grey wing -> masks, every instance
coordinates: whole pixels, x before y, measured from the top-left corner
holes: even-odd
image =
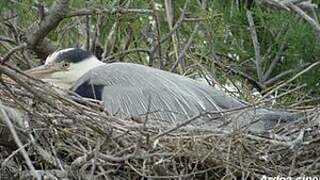
[[[168,72],[148,67],[141,65],[125,63],[114,63],[105,65],[96,68],[85,74],[81,79],[77,81],[73,88],[77,92],[83,84],[91,84],[96,92],[95,97],[100,97],[104,104],[105,109],[109,112],[114,113],[122,113],[134,116],[150,113],[153,118],[175,122],[179,121],[198,114],[201,112],[214,111],[236,107],[242,107],[243,103],[210,86],[204,84],[188,78]]]

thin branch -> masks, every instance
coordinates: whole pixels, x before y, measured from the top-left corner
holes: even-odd
[[[102,14],[111,14],[109,15],[118,14],[135,14],[148,15],[152,14],[152,10],[146,9],[139,9],[129,8],[115,7],[117,8],[113,8],[107,9],[109,8],[99,9],[94,9],[86,8],[74,11],[69,13],[64,16],[65,18],[69,18],[77,16],[97,15]]]
[[[313,13],[314,9],[315,9],[319,6],[317,4],[310,2],[312,1],[300,0],[285,0],[281,1],[271,0],[258,0],[258,3],[270,8],[274,8],[282,10],[290,11],[292,10],[307,21],[311,26],[314,30],[316,34],[319,43],[320,41],[320,26],[316,19],[314,19],[307,14],[304,10],[309,12]]]
[[[150,52],[150,50],[149,49],[141,48],[133,48],[135,49],[130,49],[122,51],[119,52],[107,57],[101,60],[104,62],[108,62],[108,61],[117,57],[125,56],[125,55],[136,52],[143,52],[149,54]]]
[[[94,30],[93,36],[91,42],[91,46],[90,51],[94,53],[96,53],[97,49],[98,39],[100,36],[100,28],[102,23],[101,21],[101,17],[102,19],[101,15],[98,15],[97,17],[97,21],[95,25]]]
[[[270,78],[270,76],[278,63],[282,57],[282,55],[285,49],[287,43],[286,39],[287,39],[285,35],[284,41],[283,39],[280,45],[280,47],[276,55],[272,61],[269,67],[265,73],[263,75],[263,79],[262,77],[263,82],[264,82]],[[280,32],[277,37],[277,40],[280,36],[281,32]],[[287,28],[285,28],[285,33],[283,34],[286,34],[287,30]],[[271,46],[270,49],[272,49]]]
[[[283,83],[278,86],[264,95],[264,97],[267,97],[277,90],[283,87],[291,82],[302,75],[303,74],[307,72],[314,67],[320,64],[320,61],[318,61],[314,63],[309,66],[305,69],[294,76],[290,79]]]
[[[0,57],[0,64],[4,64],[7,60],[8,61],[11,56],[12,55],[16,52],[23,49],[27,46],[26,43],[24,43],[22,44],[17,46],[13,48],[6,54],[5,54],[3,58]]]
[[[132,43],[133,39],[133,31],[131,27],[129,26],[127,30],[127,34],[126,38],[127,37],[125,41],[124,46],[122,50],[123,51],[129,50],[127,49],[129,48],[131,43]],[[123,57],[120,57],[119,61],[122,62],[123,62]]]
[[[265,85],[267,86],[275,82],[276,81],[277,81],[281,78],[287,75],[295,72],[297,70],[291,69],[288,70],[283,72],[278,74],[278,75],[275,76],[264,82]]]
[[[303,18],[309,23],[315,32],[316,34],[316,38],[317,36],[318,41],[320,41],[320,25],[312,18],[299,7],[291,3],[289,3],[288,6]]]
[[[213,57],[208,57],[201,54],[198,54],[200,57],[205,58],[210,60],[216,65],[222,69],[226,72],[230,72],[240,76],[245,79],[251,84],[259,91],[261,91],[266,88],[265,87],[264,84],[259,83],[261,82],[256,81],[256,79],[245,73],[239,70],[235,69],[230,66],[227,66],[217,60],[217,58],[214,54]],[[222,54],[220,54],[226,58],[231,58]],[[227,70],[224,70],[225,69]]]
[[[273,97],[263,99],[263,96],[259,101],[258,99],[258,103],[260,101],[268,102],[268,101],[270,102],[274,100],[280,99],[280,98],[290,94],[295,93],[300,89],[307,86],[306,84],[303,84],[299,86],[289,90],[281,94],[277,95]]]
[[[173,24],[174,14],[172,4],[172,0],[165,0],[165,5],[167,21],[168,23],[169,29],[171,32],[173,28]],[[179,57],[178,39],[176,33],[176,31],[172,31],[175,32],[171,35],[173,49],[175,56],[177,62]]]
[[[250,31],[253,44],[255,52],[255,61],[257,74],[259,82],[262,83],[262,74],[263,76],[261,60],[260,47],[258,40],[257,33],[255,27],[254,21],[253,19],[252,12],[249,10],[247,10],[247,17],[249,25],[249,29]]]
[[[197,114],[183,122],[175,124],[177,125],[151,138],[154,140],[155,140],[163,136],[167,135],[172,132],[193,122],[197,120],[199,120],[199,118],[204,117],[207,115],[224,115],[230,113],[236,112],[242,110],[249,109],[255,106],[252,105],[245,105],[247,106],[238,107],[222,110],[213,111],[209,112],[202,112]],[[209,120],[212,121],[213,121],[217,119],[222,118],[218,116],[211,119]]]
[[[7,161],[8,163],[10,159],[11,159],[24,148],[30,145],[32,143],[30,142],[29,142],[25,144],[21,147],[20,147],[12,152],[12,153],[1,162],[1,168],[7,165]]]
[[[317,98],[308,99],[296,102],[290,105],[289,104],[289,108],[292,108],[297,107],[303,105],[303,107],[304,107],[306,103],[314,103],[319,104],[320,102],[320,97],[315,97]]]
[[[161,44],[163,43],[171,37],[174,32],[175,34],[175,32],[181,25],[184,20],[186,12],[186,9],[189,2],[189,0],[186,0],[183,8],[179,18],[172,29],[171,30],[167,35],[162,38],[161,38],[160,42]]]
[[[118,24],[117,20],[112,26],[104,43],[105,43],[104,45],[104,49],[102,55],[102,61],[107,61],[105,60],[109,58],[107,56],[111,54],[112,51],[113,50],[108,48],[115,43],[113,43],[114,39],[114,36],[116,29],[118,25]]]
[[[21,141],[13,125],[4,109],[4,107],[1,101],[0,102],[0,111],[2,115],[3,119],[5,122],[13,137],[15,142],[19,148],[21,153],[25,160],[28,167],[32,173],[34,177],[38,180],[42,180],[41,179],[40,175],[36,172],[36,170],[31,161],[26,150],[25,151],[24,146]]]
[[[85,32],[85,40],[84,49],[89,50],[90,48],[90,33],[91,35],[90,30],[90,18],[89,16],[85,16],[85,28],[84,26]]]
[[[160,38],[161,38],[160,31],[160,20],[158,12],[155,6],[155,4],[154,0],[151,0],[151,5],[153,12],[153,16],[155,23],[151,26],[155,26],[153,28],[156,32],[154,38],[155,39],[153,43],[157,45],[152,46],[155,47],[159,47],[154,50],[158,50],[158,56],[160,63],[161,68],[163,66],[162,61],[161,45]],[[154,51],[151,51],[150,56],[151,56],[149,60],[149,66],[153,66],[154,55]]]
[[[186,52],[189,48],[190,47],[193,40],[198,31],[199,25],[199,23],[196,23],[196,24],[191,35],[188,40],[186,44],[179,55],[179,56],[175,63],[171,68],[170,70],[171,72],[175,71],[175,70],[178,65],[179,64],[181,63],[184,56],[185,56]]]
[[[14,44],[16,44],[16,42],[14,41],[15,40],[4,36],[1,36],[0,34],[0,41],[9,43]]]

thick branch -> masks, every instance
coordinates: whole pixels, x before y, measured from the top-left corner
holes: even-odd
[[[59,0],[54,3],[47,14],[45,15],[38,26],[29,30],[30,34],[27,34],[26,37],[27,44],[29,49],[33,50],[40,58],[44,58],[54,50],[53,44],[52,46],[47,39],[46,41],[45,39],[49,32],[56,28],[63,19],[68,10],[68,6],[69,0]]]

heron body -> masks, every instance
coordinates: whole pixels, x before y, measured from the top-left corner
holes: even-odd
[[[177,122],[189,118],[202,112],[208,112],[219,111],[230,108],[243,106],[242,103],[228,96],[222,92],[216,90],[209,86],[191,79],[172,73],[141,65],[126,63],[114,63],[102,65],[91,70],[80,78],[71,89],[82,96],[90,98],[102,100],[105,106],[105,110],[114,113],[120,112],[131,115],[143,115],[149,113],[154,115],[154,117],[160,120],[168,120],[173,122]]]
[[[30,73],[36,74],[37,76],[45,81],[53,83],[62,88],[72,90],[81,96],[103,101],[104,109],[112,114],[124,114],[128,116],[134,116],[147,115],[155,122],[167,122],[171,124],[179,123],[199,114],[206,112],[220,112],[227,109],[245,107],[245,103],[224,93],[208,85],[183,76],[142,65],[127,63],[118,63],[106,64],[101,62],[93,55],[90,52],[80,49],[71,48],[55,52],[48,57],[44,66],[36,69],[36,71],[31,70]],[[257,110],[243,113],[239,118],[240,124],[250,124],[258,116],[263,117],[270,116],[274,116],[279,119],[283,114],[274,112],[264,109]],[[215,114],[214,116],[206,116],[206,120],[219,115]],[[261,126],[265,126],[266,122],[263,122]]]

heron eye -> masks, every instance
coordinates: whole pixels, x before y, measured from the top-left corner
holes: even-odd
[[[71,64],[67,62],[63,62],[62,66],[65,68],[68,68],[70,65]]]

